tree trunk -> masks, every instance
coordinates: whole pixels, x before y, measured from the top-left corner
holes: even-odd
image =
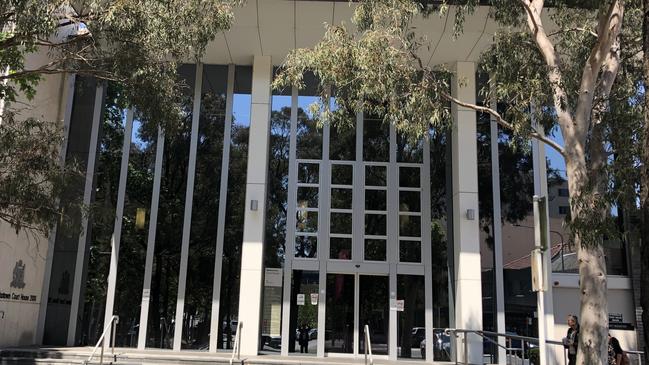
[[[645,90],[644,123],[644,128],[641,177],[641,213],[642,217],[641,234],[641,304],[643,309],[642,316],[644,334],[645,354],[649,348],[649,190],[649,92],[646,90],[649,85],[649,0],[643,0],[643,49],[644,53],[643,60],[643,69]]]
[[[578,254],[580,285],[580,329],[577,363],[585,365],[605,365],[607,357],[608,312],[606,270],[604,254],[602,245],[597,242],[585,242],[579,233],[575,231],[574,240]],[[566,144],[567,155],[566,164],[571,201],[571,214],[574,219],[588,213],[588,207],[575,202],[586,190],[588,183],[587,169],[583,147],[577,147]]]

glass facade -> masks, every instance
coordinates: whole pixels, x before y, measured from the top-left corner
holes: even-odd
[[[94,345],[102,331],[107,310],[120,317],[115,341],[119,347],[200,350],[233,349],[239,318],[243,237],[252,100],[252,67],[229,65],[182,65],[178,72],[183,88],[182,120],[172,129],[158,130],[126,107],[119,89],[110,84],[98,89],[95,81],[77,77],[70,123],[66,162],[79,164],[92,179],[73,183],[64,194],[83,198],[89,202],[89,215],[71,212],[77,224],[56,231],[43,344],[67,345],[71,321],[76,324],[74,344]],[[369,331],[374,355],[398,358],[450,360],[450,339],[442,330],[453,326],[454,260],[450,132],[431,129],[425,139],[412,141],[371,115],[349,115],[349,125],[337,127],[319,122],[308,106],[319,101],[323,90],[315,75],[306,75],[304,89],[273,90],[271,97],[259,348],[262,353],[316,356],[332,354],[362,355],[366,345],[365,330]],[[518,146],[506,132],[497,129],[497,146],[493,146],[489,116],[477,114],[477,149],[483,329],[535,337],[538,332],[536,295],[531,289],[530,252],[534,245],[532,198],[534,191],[534,161],[530,146]],[[550,198],[550,224],[553,272],[576,273],[577,267],[568,233],[561,223],[566,216],[567,184],[560,167],[548,159],[548,186]],[[624,243],[611,239],[605,241],[609,274],[627,275]],[[500,217],[494,210],[494,151],[499,159]],[[483,353],[495,361],[498,349],[485,341]],[[504,330],[498,323],[499,304],[505,313]],[[111,266],[111,247],[118,247],[116,266]],[[74,275],[80,275],[83,284],[75,290]],[[503,236],[498,243],[495,228],[499,227]],[[335,92],[329,101],[335,109]],[[497,288],[503,287],[501,303]]]
[[[248,66],[201,65],[182,65],[178,72],[182,89],[182,119],[174,128],[163,131],[140,118],[137,112],[128,110],[120,90],[112,84],[99,85],[93,80],[77,76],[70,122],[66,163],[78,164],[91,179],[80,180],[68,188],[63,199],[74,196],[85,199],[90,209],[87,215],[71,212],[76,224],[59,227],[54,245],[52,277],[46,315],[43,343],[50,345],[68,344],[68,325],[71,315],[76,311],[75,345],[94,345],[103,330],[105,313],[109,303],[112,312],[120,318],[116,334],[116,345],[122,347],[174,348],[180,342],[180,349],[208,350],[212,340],[217,348],[231,348],[238,316],[238,300],[243,234],[243,219],[246,176],[251,107],[252,68]],[[80,275],[81,289],[74,288],[75,275]],[[111,259],[116,261],[116,270],[110,270]],[[120,249],[111,257],[112,246]],[[84,266],[76,268],[80,256]],[[110,275],[114,276],[112,289]]]
[[[447,136],[432,130],[428,138],[413,142],[399,135],[393,128],[370,116],[348,115],[350,127],[321,124],[310,113],[309,104],[320,103],[321,87],[314,75],[306,75],[304,89],[274,90],[272,95],[266,228],[263,299],[260,346],[262,353],[299,354],[362,354],[365,345],[364,332],[367,325],[372,341],[374,354],[423,359],[427,327],[438,337],[442,334],[431,327],[449,327],[449,312],[447,245],[447,202],[449,198],[447,187]],[[430,352],[439,359],[448,359],[449,342]],[[405,303],[404,313],[397,313],[396,303]],[[430,316],[426,318],[426,305],[435,307]],[[421,285],[416,291],[406,280]],[[335,109],[335,92],[329,102]],[[267,278],[282,276],[281,282]],[[305,337],[303,328],[308,328],[310,335]],[[430,139],[435,139],[436,147],[430,146]]]

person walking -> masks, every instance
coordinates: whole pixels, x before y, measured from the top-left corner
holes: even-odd
[[[576,365],[576,361],[578,344],[579,329],[578,316],[572,314],[567,317],[567,323],[569,327],[567,332],[567,336],[562,341],[564,346],[568,351],[568,365]]]

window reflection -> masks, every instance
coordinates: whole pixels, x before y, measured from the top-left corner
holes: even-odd
[[[241,252],[243,241],[243,233],[245,205],[245,191],[249,145],[250,119],[252,83],[252,67],[246,66],[236,66],[235,71],[233,98],[233,114],[231,126],[230,158],[228,176],[227,197],[222,264],[219,318],[219,329],[223,332],[219,335],[219,345],[223,341],[223,348],[232,349],[238,319],[238,313],[240,293],[240,282]]]
[[[43,343],[47,345],[65,345],[70,317],[73,284],[76,266],[76,261],[82,218],[82,212],[75,206],[62,206],[62,210],[69,218],[70,224],[60,226],[56,233],[51,271],[51,284],[49,288]],[[76,164],[83,175],[79,175],[65,189],[62,193],[61,202],[72,201],[82,201],[85,187],[85,170],[87,166],[93,114],[96,83],[93,79],[77,76],[75,80],[74,98],[70,120],[67,152],[65,159],[65,164]]]
[[[85,287],[80,313],[84,314],[77,334],[77,343],[83,345],[91,345],[96,343],[103,329],[107,283],[111,248],[111,239],[114,229],[120,166],[121,162],[126,119],[126,112],[120,102],[120,90],[114,85],[110,84],[105,86],[105,104],[100,125],[97,150],[95,175],[93,179],[94,191],[94,202],[91,203],[89,220],[87,262],[86,276],[83,280]],[[116,341],[121,343],[125,326],[121,326],[118,330]],[[124,251],[123,245],[120,251]]]
[[[265,273],[269,270],[281,270],[284,262],[286,234],[289,151],[291,106],[291,89],[281,91],[273,90],[271,102],[270,136],[268,170],[268,186],[267,195],[264,252],[264,263]],[[279,352],[281,343],[281,319],[283,289],[281,285],[264,285],[260,345],[263,352]]]
[[[386,261],[386,240],[382,239],[365,239],[364,254],[364,259],[368,261]]]
[[[183,321],[182,349],[207,350],[209,345],[210,324],[215,255],[215,245],[217,237],[217,225],[219,209],[219,194],[221,186],[221,174],[225,119],[228,66],[204,65],[201,95],[201,108],[198,132],[190,235]]]
[[[418,163],[423,163],[423,154],[424,140],[422,139],[414,142],[410,140],[405,136],[401,134],[397,134],[397,162]]]
[[[351,237],[330,237],[330,259],[348,260],[352,260],[352,241]]]
[[[297,126],[296,135],[297,149],[296,154],[298,159],[322,159],[322,131],[310,110],[310,106],[320,101],[318,90],[318,80],[312,73],[308,73],[304,77],[305,88],[298,90]]]
[[[317,325],[319,294],[319,271],[312,271],[294,270],[292,275],[291,296],[291,311],[289,331],[289,353],[299,353],[303,356],[311,355],[315,356],[317,352],[317,340],[318,336]]]
[[[193,96],[195,72],[195,65],[184,65],[179,68],[179,76],[187,86],[184,90],[182,102],[182,119],[174,128],[165,131],[165,140],[162,165],[162,177],[160,191],[159,206],[153,267],[150,309],[148,317],[147,340],[147,347],[166,348],[172,348],[173,344],[175,321],[175,316],[182,235],[185,197],[191,133]]]
[[[380,120],[367,117],[364,119],[363,130],[363,161],[378,161],[385,162],[389,161],[389,127]]]
[[[432,221],[430,225],[431,239],[432,286],[433,306],[433,324],[435,328],[448,328],[450,323],[449,318],[449,292],[452,287],[448,272],[453,270],[452,262],[453,258],[452,242],[448,232],[452,232],[452,221],[447,217],[452,216],[452,194],[452,178],[450,160],[450,145],[447,133],[432,129],[429,131],[430,159],[429,167],[430,171],[430,201]],[[450,360],[449,356],[442,356],[438,353],[434,353],[434,359],[441,361]],[[426,357],[425,352],[422,357]]]
[[[136,117],[133,121],[125,200],[124,205],[124,214],[122,222],[122,232],[116,284],[115,311],[120,317],[116,339],[120,346],[129,347],[136,347],[140,327],[140,311],[149,226],[150,212],[155,164],[155,155],[157,140],[157,129],[148,126]]]
[[[403,311],[397,312],[397,335],[398,357],[405,358],[425,358],[425,354],[421,353],[421,345],[425,340],[425,281],[423,276],[411,275],[397,275],[397,300],[403,300]],[[434,346],[433,351],[435,355],[435,359],[441,359],[440,352],[444,351],[444,344],[433,340]]]

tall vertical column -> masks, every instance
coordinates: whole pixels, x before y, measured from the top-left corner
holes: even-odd
[[[538,321],[539,336],[549,340],[555,340],[554,335],[554,317],[552,287],[551,247],[549,247],[543,254],[542,261],[543,271],[543,280],[546,288],[546,292],[537,292],[538,309],[544,313],[537,313]],[[533,168],[534,178],[534,194],[540,196],[548,196],[546,154],[545,153],[545,145],[536,139],[532,139]],[[545,356],[541,355],[541,364],[556,364],[563,355],[562,350],[552,347],[546,346]],[[550,237],[550,228],[548,223],[546,230],[546,237]],[[549,223],[549,216],[547,208],[545,219]],[[542,126],[536,129],[542,131]],[[534,125],[537,122],[533,121]]]
[[[480,256],[478,205],[477,147],[476,128],[476,111],[452,103],[453,126],[452,137],[453,225],[455,299],[455,328],[481,330],[482,326],[481,265]],[[451,83],[451,91],[453,96],[465,102],[476,103],[475,82],[475,64],[471,62],[456,62],[455,67],[455,74]],[[464,343],[457,343],[455,358],[475,364],[482,364],[482,339],[477,335],[470,333],[467,337],[468,351],[466,360]]]
[[[264,226],[267,181],[268,157],[271,101],[270,96],[270,87],[272,71],[271,56],[255,56],[253,65],[252,102],[247,173],[245,209],[240,281],[242,289],[239,304],[239,321],[242,325],[240,336],[240,347],[242,355],[256,355],[258,350],[261,304]]]
[[[502,223],[501,204],[500,177],[499,158],[498,125],[495,119],[491,117],[490,126],[491,161],[493,208],[493,227],[494,249],[495,290],[496,296],[495,300],[496,316],[496,332],[502,333],[506,332],[505,310],[504,299],[504,280],[503,257]],[[498,364],[502,365],[506,364],[506,337],[498,337]],[[491,108],[497,110],[497,102],[491,101]]]

